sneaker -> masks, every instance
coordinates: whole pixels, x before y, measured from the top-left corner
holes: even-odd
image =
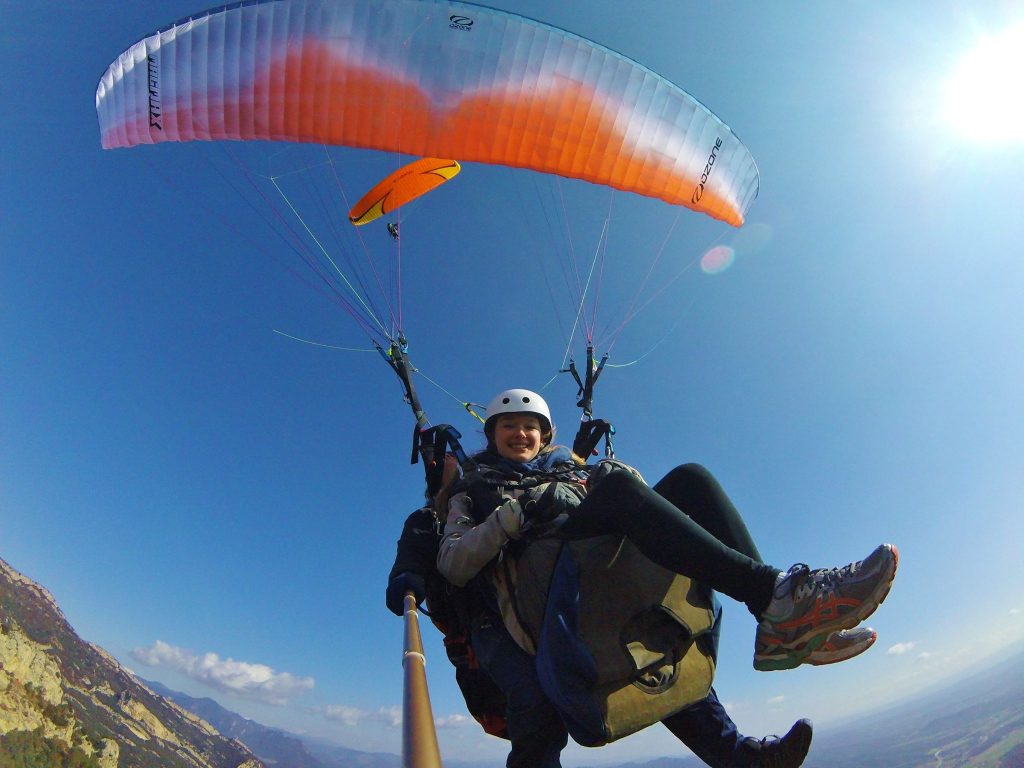
[[[811,744],[813,728],[811,721],[807,719],[801,719],[794,724],[786,735],[780,738],[776,736],[769,736],[759,741],[749,737],[743,740],[744,751],[748,752],[751,757],[749,765],[758,768],[797,768],[802,765]]]
[[[803,663],[817,666],[836,663],[850,659],[864,652],[874,644],[877,638],[877,632],[869,627],[855,627],[855,628],[832,633],[827,638],[816,650],[812,650],[804,659]]]
[[[865,559],[840,568],[810,570],[804,563],[795,565],[777,581],[771,602],[761,617],[755,640],[755,668],[758,658],[789,653],[798,657],[800,662],[824,644],[820,638],[826,638],[834,632],[854,627],[873,613],[889,592],[898,565],[898,551],[894,545],[882,544]]]
[[[755,648],[754,668],[760,671],[778,671],[792,669],[802,664],[823,665],[835,663],[852,658],[862,653],[872,646],[877,638],[876,630],[866,627],[857,627],[852,629],[833,632],[827,636],[819,635],[808,643],[793,649],[786,648],[777,644],[758,642]],[[757,639],[763,641],[764,636]]]

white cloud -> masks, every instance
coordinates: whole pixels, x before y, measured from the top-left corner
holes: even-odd
[[[785,701],[785,697],[781,695],[768,699],[766,703],[770,706],[776,706],[780,705]]]
[[[395,727],[401,724],[402,720],[402,712],[401,708],[397,706],[386,708],[380,708],[372,715],[371,720]]]
[[[149,666],[166,666],[177,669],[182,669],[188,666],[195,658],[194,654],[168,644],[158,639],[150,648],[137,648],[132,651],[132,656],[138,661]]]
[[[315,684],[313,678],[295,676],[286,672],[278,673],[266,665],[220,658],[216,653],[209,652],[199,656],[188,650],[158,640],[148,648],[137,648],[132,651],[133,658],[146,665],[167,667],[178,671],[193,679],[218,690],[283,706],[291,698],[313,688]]]
[[[914,649],[916,642],[908,642],[904,643],[896,643],[887,650],[887,655],[902,655],[907,653]]]
[[[323,711],[323,716],[327,719],[351,726],[357,725],[366,718],[368,713],[357,708],[344,705],[330,705]]]
[[[349,726],[356,726],[369,722],[381,723],[388,726],[396,727],[402,723],[402,712],[399,706],[387,707],[382,707],[375,711],[368,711],[346,705],[329,705],[321,712],[325,718]]]
[[[347,705],[329,705],[321,711],[323,717],[329,720],[353,727],[368,723],[376,723],[391,727],[396,727],[402,724],[402,711],[400,706],[382,707],[374,711],[369,711]],[[469,717],[459,714],[454,714],[442,717],[436,717],[434,721],[437,728],[459,728],[470,725],[475,725],[476,721]]]
[[[917,657],[918,659],[923,661],[928,659],[931,657],[931,653],[930,653],[926,651],[925,652],[921,652]]]
[[[459,728],[471,725],[475,725],[476,721],[467,716],[459,714],[453,714],[443,717],[439,717],[435,718],[435,724],[437,728]]]

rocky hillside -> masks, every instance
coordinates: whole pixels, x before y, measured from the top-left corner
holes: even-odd
[[[50,593],[0,560],[0,766],[33,756],[26,764],[94,768],[262,768],[262,763],[239,741],[225,738],[204,720],[152,691],[102,649],[82,640],[69,625]]]
[[[225,708],[211,698],[195,698],[184,693],[172,690],[155,681],[144,681],[147,686],[165,698],[173,701],[210,724],[222,734],[240,740],[269,766],[276,768],[338,768],[357,765],[354,761],[334,764],[322,762],[313,756],[299,737],[277,729],[267,727]],[[353,750],[352,755],[361,755]]]

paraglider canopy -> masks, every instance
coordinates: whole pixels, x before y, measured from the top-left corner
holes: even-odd
[[[149,36],[124,52],[104,73],[96,93],[102,143],[107,148],[165,141],[255,139],[335,144],[520,167],[577,178],[683,205],[739,227],[757,191],[757,170],[748,151],[727,126],[685,91],[634,61],[581,37],[520,16],[466,3],[419,0],[256,0],[210,11]]]
[[[109,148],[164,142],[210,141],[289,142],[342,146],[359,156],[364,148],[420,158],[378,183],[348,214],[356,225],[372,220],[450,178],[467,162],[501,165],[581,180],[688,208],[739,227],[758,191],[758,172],[750,153],[729,127],[680,87],[629,58],[569,32],[518,15],[468,3],[433,0],[248,0],[199,14],[143,38],[113,61],[97,85],[96,100],[102,145]],[[366,273],[349,276],[354,258],[339,258],[313,222],[278,185],[281,173],[262,175],[286,203],[276,219],[294,216],[298,223],[283,238],[313,272],[312,286],[342,306],[362,327],[399,378],[420,430],[428,423],[413,386],[402,311],[402,248],[410,242],[394,221],[386,227],[391,239],[379,238],[396,254],[391,274],[366,253]],[[592,351],[596,313],[606,241],[603,236],[589,270],[566,269],[576,280],[569,345],[581,324],[587,328],[587,371],[582,375],[569,363],[580,388],[579,405],[590,419],[594,387],[608,353],[595,366]],[[638,310],[638,297],[653,273],[651,266],[622,322],[609,333],[613,339]],[[588,426],[578,436],[589,452],[600,434]],[[325,170],[340,187],[339,174],[324,145]],[[330,207],[331,227],[344,215]],[[368,294],[376,287],[386,312]],[[318,190],[315,209],[329,210]],[[583,310],[588,299],[595,307],[588,319]]]
[[[461,169],[459,163],[453,160],[434,158],[423,158],[397,169],[379,182],[358,201],[349,212],[349,219],[355,226],[361,226],[391,212],[437,187],[457,175]]]

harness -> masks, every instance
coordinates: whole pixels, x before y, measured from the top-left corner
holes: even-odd
[[[479,524],[507,499],[515,497],[515,491],[526,491],[539,485],[551,482],[569,482],[584,485],[590,467],[567,463],[551,470],[534,472],[527,475],[511,474],[492,467],[474,462],[461,479],[453,488],[452,494],[464,492],[472,503],[472,512],[475,523]]]
[[[417,428],[414,433],[411,463],[415,464],[419,456],[423,457],[427,496],[431,499],[435,498],[443,484],[444,458],[448,452],[454,455],[464,473],[477,465],[475,461],[466,454],[459,441],[461,433],[451,425],[440,424],[427,429]]]

